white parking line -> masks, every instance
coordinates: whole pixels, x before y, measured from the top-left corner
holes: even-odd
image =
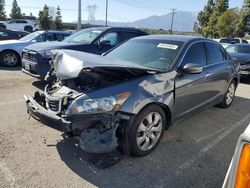
[[[227,127],[223,127],[225,128],[220,129],[217,131],[213,133],[203,137],[196,140],[196,142],[200,142],[207,139],[208,138],[212,137],[218,134],[227,129],[229,128]]]
[[[11,188],[18,187],[19,187],[15,182],[15,178],[13,174],[10,169],[6,166],[4,162],[0,162],[0,173],[2,172],[4,176],[5,179]]]
[[[216,145],[222,140],[229,135],[237,128],[241,126],[242,124],[247,122],[248,123],[247,121],[250,121],[250,113],[243,118],[234,125],[229,128],[225,131],[223,132],[216,138],[212,141],[209,143],[197,153],[193,155],[190,159],[187,160],[182,164],[178,167],[174,169],[170,172],[170,176],[167,177],[160,182],[158,183],[158,187],[166,187],[166,184],[169,180],[170,179],[176,176],[180,176],[184,171],[185,170],[191,166],[198,160],[202,157],[211,149]]]
[[[0,103],[0,106],[12,104],[23,102],[24,102],[24,99],[20,100],[22,99],[14,101],[8,102]]]
[[[191,158],[185,162],[177,168],[174,174],[177,176],[181,174],[184,170],[191,166],[196,161],[203,156],[212,148],[216,145],[222,140],[230,134],[237,128],[250,119],[250,114],[249,114],[244,117],[244,118],[239,121],[234,125],[232,126],[224,132],[222,133],[215,139],[209,143],[196,154]]]

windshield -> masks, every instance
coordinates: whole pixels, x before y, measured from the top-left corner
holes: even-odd
[[[183,44],[183,42],[175,41],[155,40],[135,39],[127,42],[118,47],[107,54],[106,55],[107,57],[131,62],[135,64],[149,68],[163,70],[167,70],[172,63],[178,53],[180,49]]]
[[[90,28],[88,29],[84,29],[75,33],[64,40],[64,42],[82,43],[89,43],[91,42],[105,30],[104,28]]]
[[[31,33],[27,35],[20,39],[18,40],[22,41],[26,41],[28,42],[34,40],[35,40],[35,38],[39,36],[39,35],[43,33],[43,31],[37,31],[32,33]]]
[[[232,53],[245,53],[250,54],[250,46],[237,46],[231,45],[233,46],[230,46],[227,48],[226,49],[227,52]]]

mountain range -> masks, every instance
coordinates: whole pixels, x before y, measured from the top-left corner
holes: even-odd
[[[133,22],[108,22],[109,27],[110,26],[119,26],[136,27],[140,28],[159,29],[170,29],[171,25],[172,13],[168,13],[168,14],[157,16],[156,15],[148,17],[144,19],[137,20]],[[179,11],[174,15],[174,19],[173,30],[176,31],[193,31],[193,28],[194,24],[197,20],[197,13],[194,13],[186,11]],[[95,20],[94,24],[99,25],[104,25],[106,21],[102,20]],[[88,23],[88,21],[83,21],[83,23]]]

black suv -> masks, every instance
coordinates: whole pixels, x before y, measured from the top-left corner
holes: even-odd
[[[92,28],[84,29],[80,31],[73,34],[60,43],[58,42],[43,43],[30,45],[23,50],[23,55],[22,64],[23,68],[22,71],[28,74],[37,78],[43,79],[46,75],[50,68],[49,62],[52,57],[51,50],[58,49],[68,49],[85,52],[96,54],[101,54],[108,51],[114,47],[127,40],[131,38],[139,36],[148,35],[148,34],[138,29],[133,28],[117,27],[98,27]]]

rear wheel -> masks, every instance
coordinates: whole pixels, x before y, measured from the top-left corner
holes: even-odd
[[[158,145],[160,141],[164,131],[164,128],[166,124],[166,116],[162,108],[156,105],[150,105],[139,113],[136,117],[132,127],[131,137],[132,141],[131,150],[132,148],[132,154],[136,156],[143,156],[148,154],[152,152]]]
[[[236,88],[236,84],[234,80],[232,80],[228,87],[227,91],[222,102],[218,105],[222,108],[228,108],[232,103],[234,99]]]
[[[16,52],[12,51],[4,51],[0,56],[0,60],[1,64],[3,64],[5,66],[10,67],[14,67],[18,65],[19,63],[20,65],[20,59],[19,55]]]

